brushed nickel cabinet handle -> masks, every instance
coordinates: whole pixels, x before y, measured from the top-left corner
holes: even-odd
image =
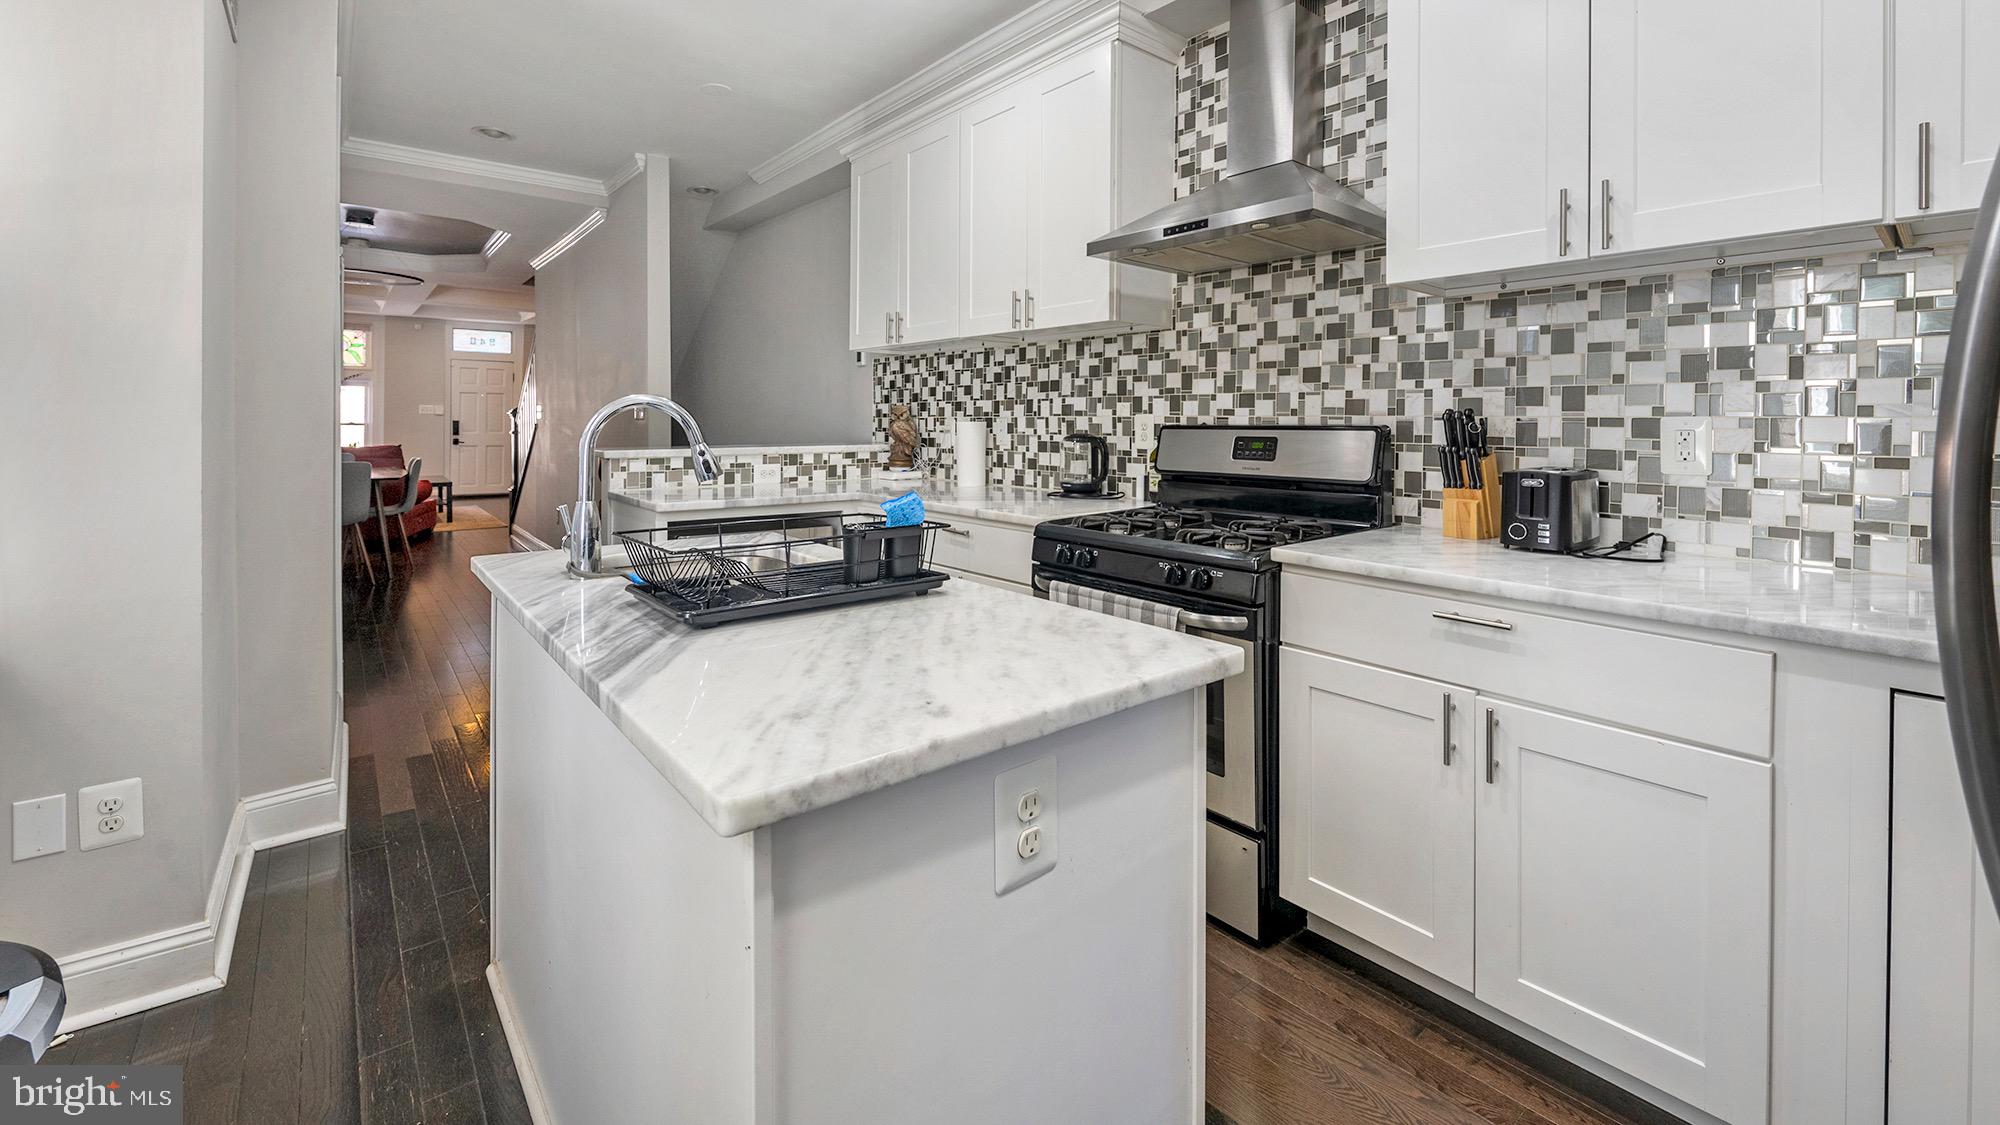
[[[1431,616],[1436,619],[1459,624],[1473,625],[1503,631],[1510,631],[1515,627],[1507,621],[1496,619],[1484,619],[1447,611],[1434,611]]]
[[[1611,181],[1607,178],[1601,181],[1600,196],[1601,249],[1610,249],[1612,240],[1611,227],[1611,204],[1612,200]]]
[[[1012,319],[1011,326],[1015,328],[1022,328],[1023,321],[1022,298],[1020,290],[1013,290],[1012,295]]]
[[[1486,708],[1485,713],[1485,780],[1487,784],[1494,784],[1497,766],[1495,746],[1496,717],[1494,708]]]
[[[969,538],[973,533],[967,529],[963,529],[947,526],[942,526],[937,529],[950,535]]]
[[[1449,691],[1442,693],[1440,725],[1442,729],[1442,763],[1447,767],[1451,766],[1454,748],[1451,726],[1453,714],[1452,697]]]
[[[1917,205],[1919,210],[1928,210],[1932,205],[1932,149],[1933,127],[1930,121],[1919,122],[1918,130]]]
[[[884,317],[885,330],[884,331],[884,343],[890,343],[894,342],[894,329],[893,314],[889,312],[885,312]]]
[[[1559,191],[1559,257],[1567,257],[1571,247],[1570,226],[1570,195],[1568,187]]]
[[[896,342],[902,342],[904,338],[904,325],[905,319],[903,313],[899,311],[894,313],[895,335]]]
[[[1024,326],[1030,328],[1034,327],[1035,313],[1034,298],[1031,289],[1025,289],[1025,317]]]

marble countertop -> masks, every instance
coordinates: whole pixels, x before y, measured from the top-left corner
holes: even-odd
[[[1200,686],[1242,670],[1242,654],[1233,647],[957,579],[925,595],[698,629],[686,627],[627,593],[624,580],[572,580],[560,551],[478,556],[472,568],[503,609],[518,621],[720,835],[736,835],[1078,724]]]
[[[634,490],[613,488],[608,495],[653,512],[671,513],[798,504],[871,504],[912,489],[922,493],[928,511],[937,515],[977,518],[1029,527],[1049,519],[1142,506],[1143,502],[1129,495],[1114,499],[1068,499],[1052,497],[1044,490],[998,485],[962,488],[919,478],[915,481],[872,479],[845,481],[831,484],[764,486],[738,485]]]
[[[1798,567],[1774,562],[1675,554],[1658,566],[1504,549],[1495,542],[1448,539],[1437,530],[1400,527],[1350,535],[1276,550],[1272,557],[1288,568],[1385,579],[1455,592],[1662,621],[1701,628],[1931,662],[1938,661],[1935,602],[1928,578]]]

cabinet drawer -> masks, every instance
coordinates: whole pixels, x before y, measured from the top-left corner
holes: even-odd
[[[940,520],[951,526],[936,533],[932,563],[942,566],[1025,585],[1030,582],[1033,534],[1029,529],[994,526],[952,516],[940,516]]]
[[[1548,705],[1615,724],[1662,733],[1761,758],[1770,757],[1775,658],[1769,653],[1488,606],[1445,596],[1402,591],[1289,572],[1282,577],[1285,643],[1478,689],[1486,693]]]

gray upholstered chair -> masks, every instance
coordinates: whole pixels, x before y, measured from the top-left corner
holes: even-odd
[[[407,562],[414,564],[406,526],[403,517],[417,505],[419,498],[418,486],[423,458],[412,458],[407,465],[400,502],[394,506],[383,510],[383,516],[394,516],[401,535]],[[385,528],[384,535],[384,552],[386,561],[389,549]]]
[[[372,467],[369,463],[351,459],[342,461],[340,467],[342,537],[351,540],[353,549],[358,555],[372,586],[374,577],[366,543],[361,534],[360,525],[374,513],[374,495],[371,478]]]

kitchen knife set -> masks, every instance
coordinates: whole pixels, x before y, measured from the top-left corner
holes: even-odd
[[[1443,531],[1449,537],[1467,539],[1490,539],[1500,536],[1501,500],[1497,463],[1490,448],[1486,419],[1466,409],[1447,409],[1441,417],[1443,442],[1437,447],[1444,488],[1442,505]]]
[[[1438,448],[1444,487],[1450,489],[1479,489],[1483,487],[1486,468],[1484,461],[1490,454],[1485,420],[1466,409],[1448,409],[1441,417],[1444,441]]]

